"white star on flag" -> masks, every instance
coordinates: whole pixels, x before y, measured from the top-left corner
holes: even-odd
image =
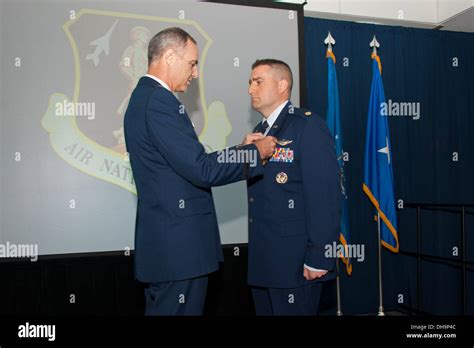
[[[377,152],[381,153],[385,153],[387,156],[388,160],[388,164],[390,164],[390,157],[388,141],[388,137],[386,137],[386,146],[378,150]]]

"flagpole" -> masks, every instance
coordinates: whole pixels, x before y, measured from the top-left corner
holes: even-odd
[[[383,305],[383,300],[382,279],[382,270],[381,249],[381,229],[380,218],[380,214],[378,211],[377,215],[378,229],[378,260],[379,282],[379,303],[378,316],[385,316]]]
[[[340,286],[339,267],[339,261],[337,258],[336,263],[336,270],[337,274],[336,279],[337,299],[337,316],[342,316],[343,314],[341,309],[340,290]]]
[[[340,286],[339,265],[339,259],[337,256],[336,263],[336,283],[337,303],[337,316],[342,316],[343,314],[341,309],[340,290]],[[335,41],[330,32],[328,32],[328,35],[324,41],[325,45],[328,45],[327,50],[328,52],[332,52],[332,47],[335,43]]]
[[[382,270],[381,247],[381,228],[380,217],[380,213],[378,210],[377,214],[378,232],[378,260],[379,282],[379,307],[377,315],[380,316],[385,316],[383,305],[383,300],[382,277]],[[369,45],[373,50],[373,54],[377,54],[377,49],[381,46],[374,35],[372,40]]]

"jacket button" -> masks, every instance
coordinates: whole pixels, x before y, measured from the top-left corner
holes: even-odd
[[[249,223],[252,223],[253,222],[253,218],[249,218]]]
[[[252,197],[250,197],[249,200],[249,202],[252,202],[250,203],[254,202],[254,198]]]

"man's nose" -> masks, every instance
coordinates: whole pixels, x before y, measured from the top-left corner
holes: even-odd
[[[194,66],[193,71],[192,77],[196,79],[197,77],[198,79],[198,75],[199,75],[197,67],[195,67]]]

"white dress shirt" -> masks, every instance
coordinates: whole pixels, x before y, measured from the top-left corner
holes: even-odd
[[[266,136],[270,130],[274,123],[285,106],[288,102],[288,100],[286,100],[275,109],[266,119],[264,118],[262,119],[262,123],[265,121],[267,121],[268,125],[269,125],[267,129],[264,134]]]
[[[159,83],[164,87],[171,92],[172,92],[168,85],[163,81],[155,76],[150,74],[145,74],[147,75],[143,75],[145,76],[153,79]]]

